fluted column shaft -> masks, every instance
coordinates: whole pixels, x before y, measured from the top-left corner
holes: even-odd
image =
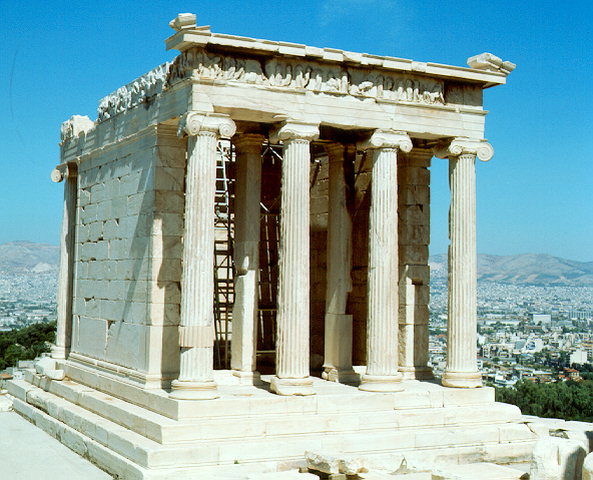
[[[231,349],[231,366],[233,374],[246,383],[253,383],[256,376],[257,319],[258,313],[258,280],[259,258],[261,178],[261,150],[264,136],[255,134],[245,134],[239,136],[234,142],[236,150],[236,166],[234,230],[234,255],[235,273],[234,284],[233,327]]]
[[[309,375],[309,264],[309,219],[310,211],[309,188],[310,162],[310,141],[318,136],[317,126],[297,123],[287,123],[277,133],[278,139],[284,141],[282,169],[281,208],[280,222],[279,277],[276,352],[276,374],[271,383],[271,387],[274,392],[284,395],[313,395],[312,381]]]
[[[451,201],[449,217],[449,233],[450,241],[448,257],[449,264],[448,279],[449,283],[448,300],[449,323],[448,328],[447,362],[442,384],[448,385],[448,377],[452,377],[454,387],[459,373],[466,377],[465,382],[481,383],[476,361],[477,309],[476,300],[477,264],[476,241],[475,154],[463,154],[449,159],[449,174],[451,194]]]
[[[61,227],[60,250],[60,257],[57,300],[57,317],[56,340],[51,352],[52,358],[59,359],[65,359],[70,349],[72,330],[72,304],[74,257],[76,218],[77,194],[77,169],[76,164],[68,164],[64,170],[55,169],[52,173],[52,180],[56,182],[64,181],[63,217]]]
[[[347,187],[344,173],[345,147],[338,143],[332,143],[325,147],[329,158],[328,218],[326,301],[324,338],[324,363],[322,377],[327,380],[348,383],[352,383],[358,381],[358,376],[352,368],[352,316],[346,314],[346,307],[349,293],[352,289],[351,271],[352,267],[352,223],[347,204]]]
[[[449,159],[449,178],[451,193],[451,201],[449,215],[449,232],[450,242],[448,256],[448,280],[449,284],[448,297],[448,327],[447,362],[442,381],[444,386],[468,388],[481,386],[481,375],[477,367],[476,349],[477,331],[476,288],[477,280],[476,225],[476,185],[475,162],[476,156],[485,161],[491,159],[493,152],[492,147],[485,142],[467,139],[455,139],[445,150],[445,154]]]
[[[186,176],[184,238],[183,243],[183,270],[181,282],[180,341],[180,366],[178,379],[172,382],[171,397],[184,400],[199,399],[209,399],[217,397],[216,385],[213,379],[213,343],[214,339],[213,318],[213,300],[214,290],[213,275],[214,253],[214,217],[217,141],[219,136],[232,136],[235,131],[234,123],[224,115],[203,116],[195,112],[189,112],[181,119],[180,132],[188,135],[188,155]]]
[[[373,149],[371,189],[371,204],[369,214],[369,247],[368,270],[367,369],[361,380],[360,389],[370,391],[398,391],[402,389],[401,382],[402,376],[398,369],[398,307],[399,303],[398,282],[398,197],[397,170],[397,150],[410,151],[413,145],[405,133],[386,131],[376,131],[365,147]]]

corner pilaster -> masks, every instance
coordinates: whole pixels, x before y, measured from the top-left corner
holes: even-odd
[[[55,345],[51,348],[51,356],[55,359],[66,359],[70,350],[72,331],[72,316],[74,257],[76,222],[77,194],[77,176],[78,170],[75,162],[58,165],[51,173],[51,180],[57,183],[64,181],[63,215],[60,239],[60,258],[58,282],[57,307],[57,324]]]

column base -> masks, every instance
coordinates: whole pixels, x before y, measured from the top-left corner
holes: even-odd
[[[173,380],[171,383],[171,391],[168,397],[179,400],[206,400],[215,399],[219,397],[216,383],[213,381],[197,382],[193,381],[187,381]]]
[[[271,391],[279,395],[289,396],[293,395],[302,396],[314,395],[316,393],[313,388],[313,380],[309,377],[296,379],[290,378],[280,378],[276,376],[272,376],[270,385]]]
[[[66,351],[65,347],[59,347],[55,345],[51,347],[51,358],[59,360],[65,360],[66,358]]]
[[[321,375],[324,380],[329,381],[350,385],[358,385],[360,382],[360,376],[352,368],[348,369],[341,369],[334,367],[324,367],[324,370]]]
[[[398,392],[404,390],[402,383],[402,374],[392,375],[370,375],[364,374],[361,378],[361,383],[358,388],[363,391],[376,392]]]
[[[400,367],[399,370],[403,375],[403,379],[408,380],[430,380],[434,379],[432,368],[427,366],[421,367]]]
[[[264,382],[261,381],[260,373],[256,371],[248,371],[232,370],[232,375],[238,379],[240,385],[260,385]]]
[[[482,376],[480,372],[461,372],[445,371],[442,378],[441,382],[443,386],[447,387],[462,388],[473,388],[482,387]]]

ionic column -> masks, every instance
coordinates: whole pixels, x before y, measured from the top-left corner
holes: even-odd
[[[367,369],[361,380],[360,390],[385,392],[402,390],[401,381],[403,376],[398,370],[398,209],[397,156],[398,149],[408,153],[413,145],[407,134],[401,132],[377,130],[368,141],[359,146],[372,152],[371,203],[369,215],[368,301],[367,334]]]
[[[61,165],[52,171],[51,178],[56,183],[64,181],[63,215],[60,240],[60,257],[57,302],[57,325],[55,346],[51,348],[51,356],[55,359],[66,359],[71,346],[72,324],[72,302],[75,237],[77,197],[77,166],[74,162]]]
[[[349,293],[352,289],[351,271],[352,267],[352,222],[347,206],[347,188],[344,174],[345,148],[341,143],[331,143],[325,147],[329,158],[328,219],[327,263],[327,276],[324,344],[324,363],[322,377],[327,380],[345,383],[354,383],[358,381],[358,376],[352,368],[352,315],[346,315],[346,307]]]
[[[476,296],[477,273],[476,234],[476,190],[475,161],[476,155],[480,160],[487,161],[493,156],[493,148],[485,141],[456,138],[448,146],[435,148],[435,154],[441,158],[449,158],[449,178],[451,193],[451,203],[449,213],[449,234],[450,242],[448,256],[448,327],[447,362],[442,381],[443,386],[469,388],[482,386],[481,375],[477,367],[476,348],[477,325]]]
[[[258,283],[260,220],[261,174],[261,152],[264,136],[256,134],[243,134],[234,140],[236,151],[236,166],[234,232],[234,261],[235,267],[234,290],[234,302],[232,316],[231,367],[234,375],[244,383],[252,384],[257,381],[256,362],[258,303]]]
[[[283,142],[282,181],[281,197],[278,304],[276,348],[276,373],[271,382],[271,390],[281,395],[310,395],[315,393],[312,387],[312,380],[309,375],[309,263],[310,208],[309,195],[310,156],[310,142],[317,137],[319,132],[317,125],[292,122],[286,122],[274,135]]]
[[[411,152],[398,159],[399,213],[399,369],[405,379],[433,379],[432,370],[428,365],[429,355],[429,279],[430,207],[430,167],[433,150],[414,148]]]
[[[180,368],[179,379],[172,381],[170,397],[177,399],[187,400],[200,399],[210,399],[218,397],[217,388],[213,378],[213,343],[214,339],[213,318],[213,299],[214,291],[213,274],[214,252],[214,217],[217,141],[220,136],[231,137],[235,132],[235,125],[231,119],[225,115],[217,114],[203,115],[197,112],[188,112],[180,120],[179,135],[188,134],[188,152],[185,194],[185,217],[183,247],[183,270],[181,284],[181,305],[179,335],[180,349]]]

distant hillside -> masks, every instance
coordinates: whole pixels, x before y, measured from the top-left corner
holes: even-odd
[[[502,256],[479,254],[478,259],[478,280],[514,284],[541,285],[563,285],[574,286],[593,285],[593,262],[581,262],[565,259],[544,254],[529,254]],[[432,279],[447,279],[447,254],[438,254],[430,257],[431,275]]]
[[[19,241],[0,244],[0,272],[21,273],[30,273],[57,272],[59,259],[59,247],[52,245],[28,242]]]
[[[575,286],[584,285],[593,286],[593,262],[581,262],[564,259],[544,254],[529,254],[502,256],[479,254],[478,259],[478,281],[485,281],[527,285],[562,285]],[[59,247],[52,245],[20,241],[0,244],[0,272],[27,273],[57,272],[59,259]],[[430,256],[431,276],[434,280],[447,280],[447,258],[446,253]]]

